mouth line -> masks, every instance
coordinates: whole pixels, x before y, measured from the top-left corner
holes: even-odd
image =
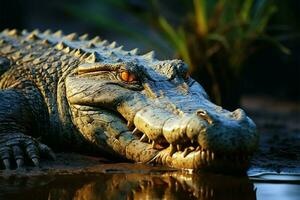
[[[238,151],[230,153],[225,151],[224,152],[216,151],[211,148],[205,148],[201,146],[196,138],[192,139],[182,139],[179,144],[178,139],[175,144],[170,143],[164,138],[163,134],[154,140],[149,138],[146,134],[137,128],[132,120],[128,120],[118,112],[114,112],[115,116],[119,118],[121,123],[128,126],[122,131],[113,135],[116,140],[121,136],[123,132],[132,136],[131,140],[131,146],[128,151],[131,154],[125,155],[128,159],[153,165],[161,165],[179,169],[208,170],[224,171],[223,169],[227,168],[231,171],[245,171],[249,166],[250,160],[252,156],[252,152],[246,152]],[[79,105],[78,106],[74,105],[74,109],[82,111],[102,111],[104,110],[93,106]],[[113,151],[119,152],[119,148]],[[133,155],[132,152],[136,152]],[[118,153],[122,154],[123,152]]]
[[[201,162],[201,167],[219,167],[223,166],[233,168],[237,167],[238,168],[244,168],[248,167],[250,161],[252,156],[250,153],[229,153],[215,152],[209,149],[202,148],[199,143],[194,140],[187,140],[182,144],[170,144],[164,139],[156,141],[152,140],[144,133],[135,127],[134,123],[128,122],[127,126],[134,136],[141,142],[152,146],[152,148],[159,151],[158,154],[148,163],[155,164],[160,164],[165,165],[168,159],[180,159],[184,162],[185,158],[189,159],[193,157]]]

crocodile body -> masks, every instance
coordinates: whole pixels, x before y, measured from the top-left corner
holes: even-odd
[[[223,169],[244,170],[248,167],[250,157],[257,147],[258,137],[255,125],[251,119],[240,109],[230,112],[211,102],[201,85],[187,75],[187,65],[180,60],[157,60],[152,52],[142,55],[137,54],[136,49],[128,51],[116,46],[115,42],[109,44],[98,37],[88,40],[86,35],[79,37],[75,34],[63,35],[61,31],[51,32],[5,30],[0,33],[0,69],[3,73],[0,80],[0,156],[6,168],[10,168],[14,165],[22,167],[27,156],[34,164],[38,165],[41,156],[55,156],[49,147],[58,151],[70,151],[91,152],[114,159],[120,158],[138,162],[164,165],[177,168],[194,169]]]

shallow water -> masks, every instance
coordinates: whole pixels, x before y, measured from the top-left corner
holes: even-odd
[[[13,177],[3,178],[0,179],[0,198],[17,200],[20,199],[46,199],[50,200],[55,199],[65,200],[70,199],[82,199],[86,200],[101,199],[193,199],[262,199],[266,200],[271,199],[289,200],[300,199],[300,176],[289,174],[281,175],[268,173],[242,177],[216,174],[193,174],[185,172],[158,172],[156,173],[114,173],[62,176],[40,176],[28,178]]]
[[[250,177],[255,186],[257,199],[270,200],[299,200],[300,198],[300,174],[283,174],[267,173],[263,173],[258,175]]]

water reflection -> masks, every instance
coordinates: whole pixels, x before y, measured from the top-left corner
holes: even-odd
[[[1,188],[1,193],[4,198],[13,199],[41,199],[56,200],[79,199],[83,200],[106,199],[170,199],[174,200],[181,199],[250,199],[256,199],[253,183],[246,177],[236,177],[212,174],[190,174],[183,172],[168,172],[166,173],[142,174],[106,174],[71,176],[60,176],[55,178],[51,177],[33,178],[21,181],[18,179],[13,179],[9,181],[5,180],[0,180]]]
[[[294,173],[276,173],[264,172],[264,173],[253,175],[251,176],[251,180],[255,183],[256,193],[257,199],[270,200],[299,200],[300,194],[300,174]]]

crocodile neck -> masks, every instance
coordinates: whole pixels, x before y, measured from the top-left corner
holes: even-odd
[[[36,120],[38,129],[36,131],[43,130],[43,133],[37,133],[37,135],[42,135],[42,139],[52,146],[57,147],[67,146],[79,148],[84,141],[84,139],[71,122],[69,107],[65,95],[65,86],[64,81],[66,76],[77,66],[79,59],[72,55],[58,49],[50,43],[41,40],[40,43],[30,41],[32,40],[23,41],[17,37],[12,40],[7,39],[5,44],[7,50],[6,55],[11,61],[11,66],[2,76],[0,83],[0,89],[11,88],[15,88],[25,93]]]

